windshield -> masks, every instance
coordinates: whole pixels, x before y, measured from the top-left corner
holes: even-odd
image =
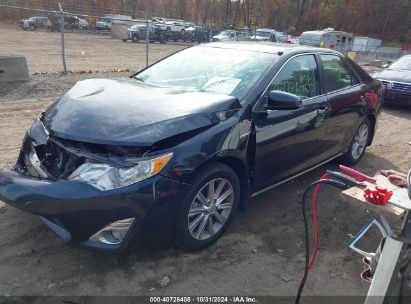
[[[271,33],[270,32],[260,31],[257,30],[256,33],[257,36],[268,37],[269,37]]]
[[[250,91],[260,78],[277,59],[279,55],[266,53],[241,50],[207,47],[193,47],[180,52],[165,59],[148,68],[135,76],[135,78],[146,83],[162,87],[167,87],[194,91],[211,92],[225,94],[235,96],[240,100]]]
[[[392,69],[411,70],[411,56],[405,56],[401,58],[393,63],[389,68]]]

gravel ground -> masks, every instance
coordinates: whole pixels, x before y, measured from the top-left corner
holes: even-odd
[[[72,33],[70,32],[65,34],[65,48],[67,69],[70,71],[87,71],[100,72],[115,71],[125,69],[130,69],[136,71],[145,67],[146,61],[145,43],[140,43],[122,42],[121,40],[111,39],[110,36],[87,33],[76,32]],[[9,55],[22,55],[26,57],[30,73],[51,73],[61,72],[63,68],[61,54],[61,38],[60,33],[43,31],[25,31],[21,29],[0,24],[0,53],[2,56]],[[149,44],[149,64],[156,61],[191,45],[187,43],[177,43],[171,42],[166,44],[152,43]]]

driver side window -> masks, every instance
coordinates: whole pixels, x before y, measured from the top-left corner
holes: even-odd
[[[318,67],[314,55],[303,55],[292,58],[285,64],[269,86],[267,93],[274,90],[284,91],[298,96],[303,100],[320,95],[320,87]]]

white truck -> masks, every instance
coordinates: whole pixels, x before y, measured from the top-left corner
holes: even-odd
[[[111,30],[112,24],[113,22],[118,23],[122,23],[127,24],[132,20],[131,16],[116,14],[105,14],[101,20],[96,22],[96,29],[99,30]]]

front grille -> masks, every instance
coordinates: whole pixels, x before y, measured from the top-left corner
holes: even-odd
[[[411,83],[394,82],[386,81],[382,81],[383,84],[386,89],[389,90],[401,92],[407,93],[411,93]]]
[[[76,156],[75,154],[69,152],[55,143],[49,140],[46,144],[38,145],[34,145],[30,137],[27,137],[24,143],[14,170],[22,174],[33,177],[59,179],[68,177],[79,166],[85,161],[84,158]]]
[[[84,162],[84,158],[79,157],[76,155],[67,151],[67,150],[58,145],[54,142],[49,140],[45,145],[41,145],[34,147],[34,149],[40,161],[41,165],[49,175],[57,179],[63,178],[67,178],[77,168]]]
[[[18,161],[13,169],[22,174],[33,177],[57,179],[66,179],[81,165],[88,159],[99,162],[110,163],[114,165],[127,167],[131,165],[128,159],[134,159],[142,157],[151,147],[114,146],[86,143],[58,138],[49,138],[45,144],[36,145],[31,137],[26,135],[20,154]]]

